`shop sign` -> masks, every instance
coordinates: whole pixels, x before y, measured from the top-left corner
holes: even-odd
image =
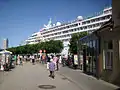
[[[77,65],[78,65],[78,56],[76,55],[74,55],[74,64]]]

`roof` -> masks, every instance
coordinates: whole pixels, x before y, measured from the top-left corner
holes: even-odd
[[[85,42],[96,39],[97,35],[95,34],[104,30],[108,30],[106,29],[104,29],[102,28],[111,27],[111,25],[113,25],[112,17],[110,20],[106,22],[97,30],[93,32],[93,33],[79,39],[79,40],[84,42],[85,40]],[[88,40],[88,38],[89,38],[89,39]]]
[[[114,24],[114,23],[112,19],[112,17],[110,20],[106,22],[102,25],[101,26],[98,30],[97,30],[92,33],[97,33],[105,30],[107,30],[103,28],[110,27]]]
[[[99,38],[95,35],[97,34],[91,33],[93,34],[90,34],[79,39],[79,41],[86,42],[93,40],[95,40]]]
[[[89,35],[88,35],[86,36],[85,36],[79,39],[80,40],[82,40],[89,37]]]

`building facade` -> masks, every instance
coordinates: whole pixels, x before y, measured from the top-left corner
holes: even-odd
[[[7,49],[8,47],[8,39],[4,39],[3,42],[3,49]]]
[[[109,82],[112,83],[119,85],[120,85],[120,34],[120,26],[118,25],[115,26],[114,19],[111,18],[108,22],[104,23],[100,28],[91,34],[87,36],[80,39],[79,41],[80,45],[78,46],[82,47],[79,49],[79,51],[83,52],[77,55],[83,55],[83,72],[88,73]]]

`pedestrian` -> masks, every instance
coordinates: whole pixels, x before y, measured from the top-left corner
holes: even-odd
[[[44,53],[42,56],[42,64],[45,64],[46,57]]]
[[[54,64],[52,57],[49,64],[49,70],[50,74],[49,77],[52,77],[54,80],[55,74],[54,76],[55,70],[55,62]]]
[[[14,55],[14,62],[16,66],[17,64],[17,57],[18,56]]]
[[[56,64],[57,72],[59,69],[59,58],[57,58]]]
[[[68,61],[67,59],[68,63],[68,65],[69,67],[71,63],[70,59],[70,55],[68,55]]]
[[[56,56],[56,64],[55,62],[56,66],[56,69],[58,72],[59,68],[59,59],[57,55]]]
[[[21,55],[20,58],[20,65],[24,65],[23,64],[22,58],[23,59]]]
[[[30,55],[30,61],[32,64],[32,55]]]
[[[43,56],[39,55],[39,63],[42,63],[42,57]]]
[[[55,56],[53,57],[53,61],[55,64],[55,71],[57,68],[57,60],[58,60],[57,56]]]
[[[59,56],[59,61],[60,65],[62,62],[62,58],[63,57]]]
[[[20,56],[18,54],[17,61],[17,65],[20,65]]]
[[[35,62],[35,58],[33,54],[32,59],[32,63],[34,66]]]
[[[66,62],[65,57],[64,55],[62,58],[62,65],[64,68],[65,65],[65,60]]]
[[[49,66],[50,60],[50,56],[47,55],[47,68],[49,71]]]
[[[26,63],[27,60],[27,56],[25,54],[24,59]]]

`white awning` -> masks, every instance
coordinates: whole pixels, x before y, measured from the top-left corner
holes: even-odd
[[[12,52],[5,50],[4,50],[0,52],[0,54],[12,54]]]

